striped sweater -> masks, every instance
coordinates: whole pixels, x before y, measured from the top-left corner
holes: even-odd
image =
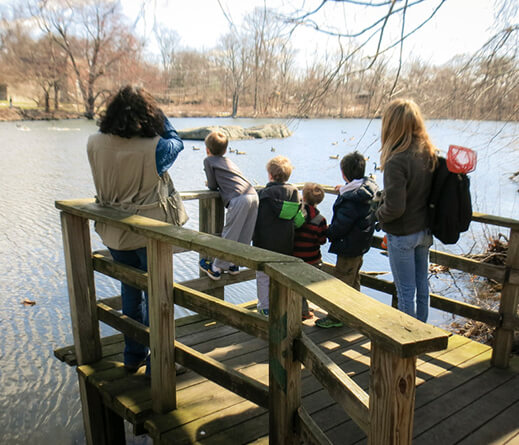
[[[326,242],[326,235],[327,223],[325,218],[319,212],[316,207],[304,204],[305,223],[295,231],[294,242],[294,251],[293,255],[301,259],[310,264],[317,264],[321,262],[321,257],[320,246]]]

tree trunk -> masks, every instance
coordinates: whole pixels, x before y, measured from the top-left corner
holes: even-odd
[[[239,99],[239,93],[237,92],[233,92],[232,103],[232,112],[231,117],[234,118],[236,117],[238,109]]]
[[[54,109],[56,112],[59,108],[59,86],[58,82],[54,82],[54,86],[53,84],[54,90]]]
[[[44,90],[44,98],[45,108],[45,112],[50,112],[50,95],[48,90]]]

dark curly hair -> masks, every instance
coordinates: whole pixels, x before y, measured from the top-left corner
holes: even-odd
[[[142,88],[128,85],[121,88],[109,101],[106,111],[102,116],[99,123],[100,131],[106,134],[114,134],[125,138],[138,137],[154,137],[163,133],[165,117],[152,95]]]

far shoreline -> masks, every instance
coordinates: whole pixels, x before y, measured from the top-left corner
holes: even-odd
[[[12,108],[6,107],[0,107],[0,122],[56,121],[63,120],[78,120],[82,119],[87,120],[83,112],[78,112],[63,110],[54,110],[47,112],[41,109],[33,108],[25,108],[14,106]],[[233,118],[236,119],[282,119],[286,120],[321,119],[367,119],[378,120],[382,117],[380,115],[372,116],[361,114],[342,115],[330,113],[328,114],[302,115],[286,114],[273,114],[259,115],[252,112],[243,112]],[[163,106],[162,108],[168,118],[232,118],[231,113],[215,110],[210,113],[207,110],[201,111],[194,109],[185,110],[174,107]],[[481,120],[469,118],[435,117],[433,118],[427,118],[428,121],[442,120],[463,121],[488,122],[517,123],[518,121],[505,120],[501,121],[489,120]],[[92,120],[95,122],[98,116]]]

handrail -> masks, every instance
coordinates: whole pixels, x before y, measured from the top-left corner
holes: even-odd
[[[56,201],[56,208],[74,215],[113,225],[144,236],[220,258],[257,270],[262,270],[327,310],[333,313],[374,340],[380,341],[397,354],[406,357],[433,350],[445,348],[447,344],[447,334],[435,327],[424,324],[373,299],[355,291],[340,281],[304,263],[300,259],[235,242],[163,222],[98,205],[91,198],[82,200]],[[327,297],[325,292],[315,288],[320,284],[325,285],[331,281],[330,286],[326,286],[326,292],[332,292],[333,298]],[[370,312],[365,312],[367,298],[369,302]],[[363,298],[363,304],[358,304],[359,298]],[[281,264],[279,268],[274,267],[276,262]],[[295,266],[289,269],[290,263]]]
[[[204,191],[180,192],[183,200],[199,200],[200,229],[203,233],[98,205],[92,199],[57,201],[55,205],[61,210],[75,345],[79,364],[99,360],[101,351],[97,323],[101,320],[142,343],[149,344],[153,353],[151,392],[153,409],[157,412],[165,412],[176,407],[173,359],[187,365],[202,375],[260,405],[269,408],[271,441],[279,443],[297,443],[300,439],[293,434],[304,435],[315,442],[326,443],[326,438],[301,406],[301,362],[311,371],[359,426],[367,433],[369,443],[389,443],[391,438],[398,436],[400,443],[411,443],[417,355],[446,348],[449,334],[433,326],[425,324],[353,289],[324,271],[333,272],[334,266],[325,263],[322,271],[303,263],[300,259],[237,243],[212,235],[222,230],[223,210],[218,192]],[[473,221],[511,228],[510,243],[511,249],[506,266],[490,265],[443,252],[431,251],[431,260],[466,272],[478,274],[504,283],[503,300],[499,312],[485,310],[469,304],[431,294],[431,306],[497,325],[494,364],[505,366],[510,335],[519,325],[519,319],[515,313],[519,280],[519,221],[474,212]],[[191,349],[174,340],[173,302],[269,342],[269,387]],[[300,309],[302,295],[371,339],[371,379],[369,395],[331,362],[301,331]],[[102,253],[91,253],[88,220],[100,221],[148,238],[150,273],[144,272],[115,262]],[[94,269],[150,292],[150,328],[142,326],[112,308],[119,302],[115,297],[95,302]],[[203,255],[218,257],[249,268],[237,277],[224,277],[216,283],[204,277],[180,283],[172,283],[172,254],[180,250],[194,250]],[[269,321],[255,313],[217,298],[225,285],[253,279],[257,269],[270,276],[271,310]],[[362,283],[396,296],[394,283],[361,274]],[[333,187],[325,186],[326,193],[338,194]],[[373,245],[379,248],[380,238],[374,237]],[[82,404],[89,394],[82,391]],[[80,376],[80,388],[86,378]],[[90,411],[85,403],[82,410]]]

